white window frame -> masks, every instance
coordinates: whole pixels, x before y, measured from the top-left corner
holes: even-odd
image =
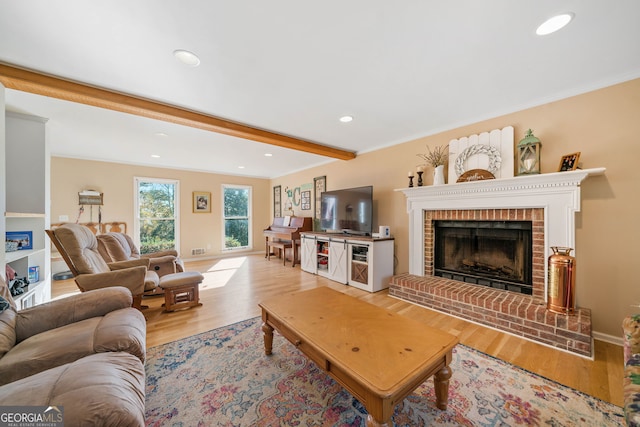
[[[133,235],[132,237],[137,247],[140,248],[140,240],[139,236],[140,232],[140,222],[139,187],[140,182],[155,182],[175,185],[176,190],[174,194],[174,202],[175,210],[174,214],[175,234],[175,250],[180,253],[180,184],[180,180],[171,179],[144,177],[134,177],[134,189],[133,193],[134,201],[134,220]]]
[[[221,232],[222,240],[221,245],[222,251],[238,251],[251,250],[253,247],[253,235],[252,210],[253,188],[252,186],[233,184],[222,184],[221,187]],[[248,229],[248,243],[246,247],[230,248],[226,248],[226,233],[225,222],[227,218],[225,216],[225,202],[224,195],[226,189],[236,189],[249,190],[249,194],[247,211]],[[245,218],[243,217],[230,217],[231,219],[238,218]]]

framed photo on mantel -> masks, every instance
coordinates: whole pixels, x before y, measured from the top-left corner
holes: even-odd
[[[558,172],[567,171],[572,171],[577,169],[580,156],[581,152],[577,152],[575,153],[569,154],[562,157],[560,163]]]

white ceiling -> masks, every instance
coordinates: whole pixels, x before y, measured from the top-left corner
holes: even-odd
[[[0,0],[0,62],[30,69],[182,107],[291,136],[360,153],[403,142],[495,116],[640,77],[640,0],[440,0],[364,0],[308,2],[296,0],[256,0],[234,1],[210,0],[106,0],[98,3],[81,0]],[[7,109],[48,118],[52,155],[270,178],[311,167],[332,159],[158,121],[10,90],[6,93]],[[568,11],[575,13],[575,19],[562,31],[543,37],[534,35],[536,27],[551,15]],[[178,48],[192,51],[201,58],[201,66],[194,68],[179,63],[171,53]],[[337,119],[347,113],[356,119],[346,125]]]

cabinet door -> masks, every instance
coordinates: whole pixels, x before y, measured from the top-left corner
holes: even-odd
[[[370,291],[371,287],[370,278],[372,277],[371,266],[369,259],[371,252],[371,246],[366,244],[349,242],[348,265],[348,272],[349,284],[358,288]]]
[[[301,241],[301,270],[311,273],[316,273],[316,241],[315,237],[302,236]]]
[[[330,241],[329,266],[329,278],[335,281],[345,284],[348,282],[348,274],[347,276],[348,264],[347,260],[348,256],[347,245],[346,241]]]

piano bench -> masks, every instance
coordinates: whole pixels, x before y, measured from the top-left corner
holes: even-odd
[[[277,240],[279,241],[269,241],[268,246],[268,260],[270,260],[271,253],[272,249],[278,249],[278,257],[283,257],[283,265],[286,265],[286,249],[290,249],[293,248],[291,241]],[[295,259],[294,261],[293,260],[295,266]]]

